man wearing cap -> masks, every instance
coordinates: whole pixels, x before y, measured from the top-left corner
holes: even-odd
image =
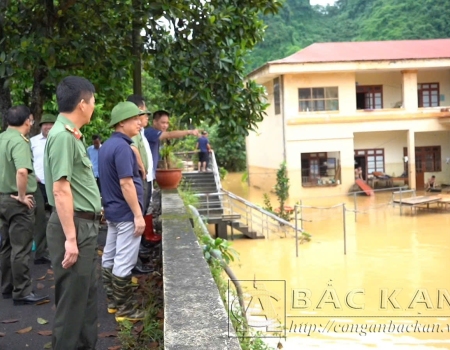
[[[85,78],[69,75],[58,84],[56,91],[59,114],[53,127],[49,133],[44,154],[44,170],[48,200],[53,209],[47,227],[47,241],[54,272],[55,284],[55,300],[56,310],[52,333],[52,350],[96,350],[98,328],[97,317],[97,278],[96,261],[98,255],[96,249],[101,209],[100,194],[92,170],[92,164],[87,155],[83,136],[79,130],[84,125],[89,123],[95,107],[94,86]]]
[[[56,118],[53,114],[44,114],[41,119],[39,125],[41,129],[41,133],[31,138],[30,140],[33,157],[33,162],[38,188],[34,196],[36,203],[36,210],[34,236],[34,240],[36,247],[34,262],[34,264],[43,264],[50,263],[50,259],[47,252],[46,227],[46,217],[45,208],[48,204],[48,200],[45,187],[44,164],[44,151],[47,138],[49,132],[53,126]]]
[[[15,305],[24,304],[33,304],[47,299],[47,296],[41,297],[33,293],[29,267],[29,262],[32,246],[35,203],[33,196],[37,189],[37,185],[35,177],[29,140],[25,137],[34,123],[34,119],[27,106],[16,106],[9,109],[6,114],[6,120],[8,124],[7,130],[0,135],[0,214],[2,242],[0,250],[1,292],[4,299],[13,299]]]
[[[144,134],[144,129],[148,124],[150,113],[147,109],[144,98],[140,95],[134,94],[127,97],[127,101],[132,102],[139,108],[141,117],[141,129],[140,133],[132,138],[133,142],[132,149],[136,156],[140,168],[143,175],[144,195],[144,201],[143,212],[146,223],[152,223],[152,213],[150,210],[150,217],[146,217],[152,197],[153,183],[153,159],[149,144]],[[138,257],[138,261],[133,270],[134,273],[141,273],[145,274],[155,271],[152,267],[145,265]],[[146,255],[150,254],[150,250],[145,247],[146,239],[145,231],[141,240],[140,254]],[[152,225],[146,225],[146,232],[154,233]]]
[[[114,127],[115,131],[111,136],[102,146],[99,153],[99,166],[100,180],[103,191],[103,202],[105,217],[108,224],[107,238],[102,257],[102,265],[103,281],[108,299],[108,313],[115,313],[116,321],[120,322],[126,320],[135,321],[144,319],[144,311],[139,309],[133,293],[132,270],[136,264],[138,257],[140,241],[145,228],[145,223],[143,215],[143,201],[144,197],[142,176],[140,174],[136,156],[131,148],[132,138],[140,133],[141,125],[139,108],[131,102],[121,102],[112,109],[110,127]]]

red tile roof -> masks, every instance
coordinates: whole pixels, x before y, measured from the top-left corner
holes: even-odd
[[[302,63],[336,62],[355,61],[405,60],[450,58],[450,39],[433,39],[431,40],[412,40],[390,41],[350,42],[315,43],[292,55],[282,59],[269,62],[269,64]]]

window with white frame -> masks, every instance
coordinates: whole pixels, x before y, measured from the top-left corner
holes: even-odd
[[[312,88],[298,88],[299,108],[299,112],[316,111],[335,111],[339,110],[339,104],[338,87],[316,87]]]

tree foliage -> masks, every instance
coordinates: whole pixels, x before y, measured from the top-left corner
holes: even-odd
[[[244,83],[245,56],[263,36],[264,26],[259,13],[275,13],[281,5],[278,0],[214,0],[206,2],[202,0],[185,1],[177,0],[127,0],[123,1],[103,0],[26,0],[20,1],[0,0],[0,44],[0,78],[6,90],[0,89],[0,112],[4,112],[12,102],[29,104],[38,124],[46,101],[51,100],[58,80],[67,75],[82,75],[91,80],[96,87],[102,103],[107,110],[124,98],[124,91],[130,87],[133,67],[142,60],[144,69],[161,83],[162,92],[168,97],[165,108],[185,120],[190,118],[196,123],[201,121],[219,125],[222,133],[234,137],[244,134],[263,118],[266,105],[263,98],[263,90],[252,82]]]
[[[43,111],[44,104],[53,97],[56,85],[61,78],[68,75],[82,75],[87,77],[94,83],[101,96],[108,96],[105,102],[109,107],[113,104],[112,100],[120,98],[123,88],[129,84],[130,68],[132,57],[129,53],[131,40],[131,20],[130,1],[119,2],[108,0],[93,0],[39,1],[33,0],[15,1],[1,0],[5,11],[0,14],[1,19],[0,76],[3,81],[3,88],[12,90],[11,96],[15,104],[24,103],[29,105],[36,119],[36,128]],[[5,91],[1,91],[0,103],[6,104]],[[0,112],[5,110],[3,105]]]
[[[168,0],[161,2],[164,21],[150,22],[150,46],[155,53],[148,67],[162,83],[162,91],[171,95],[170,108],[184,120],[191,118],[196,125],[203,120],[210,125],[217,125],[222,135],[226,135],[231,139],[247,134],[247,130],[253,129],[259,121],[263,120],[264,111],[267,106],[263,97],[264,91],[252,81],[244,83],[245,57],[258,41],[262,40],[264,29],[263,21],[259,17],[260,13],[276,13],[281,4],[276,0],[267,1],[261,0],[213,0],[209,1],[195,0],[187,2]]]

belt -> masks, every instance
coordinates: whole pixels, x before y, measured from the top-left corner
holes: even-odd
[[[0,193],[0,195],[9,196],[11,195],[18,196],[18,192],[12,192],[10,193]],[[35,193],[26,193],[26,195],[32,195]]]
[[[74,211],[73,216],[76,217],[83,219],[88,220],[96,221],[101,219],[102,215],[103,214],[91,212],[78,211]],[[53,208],[53,212],[57,213],[56,212],[56,208]]]

